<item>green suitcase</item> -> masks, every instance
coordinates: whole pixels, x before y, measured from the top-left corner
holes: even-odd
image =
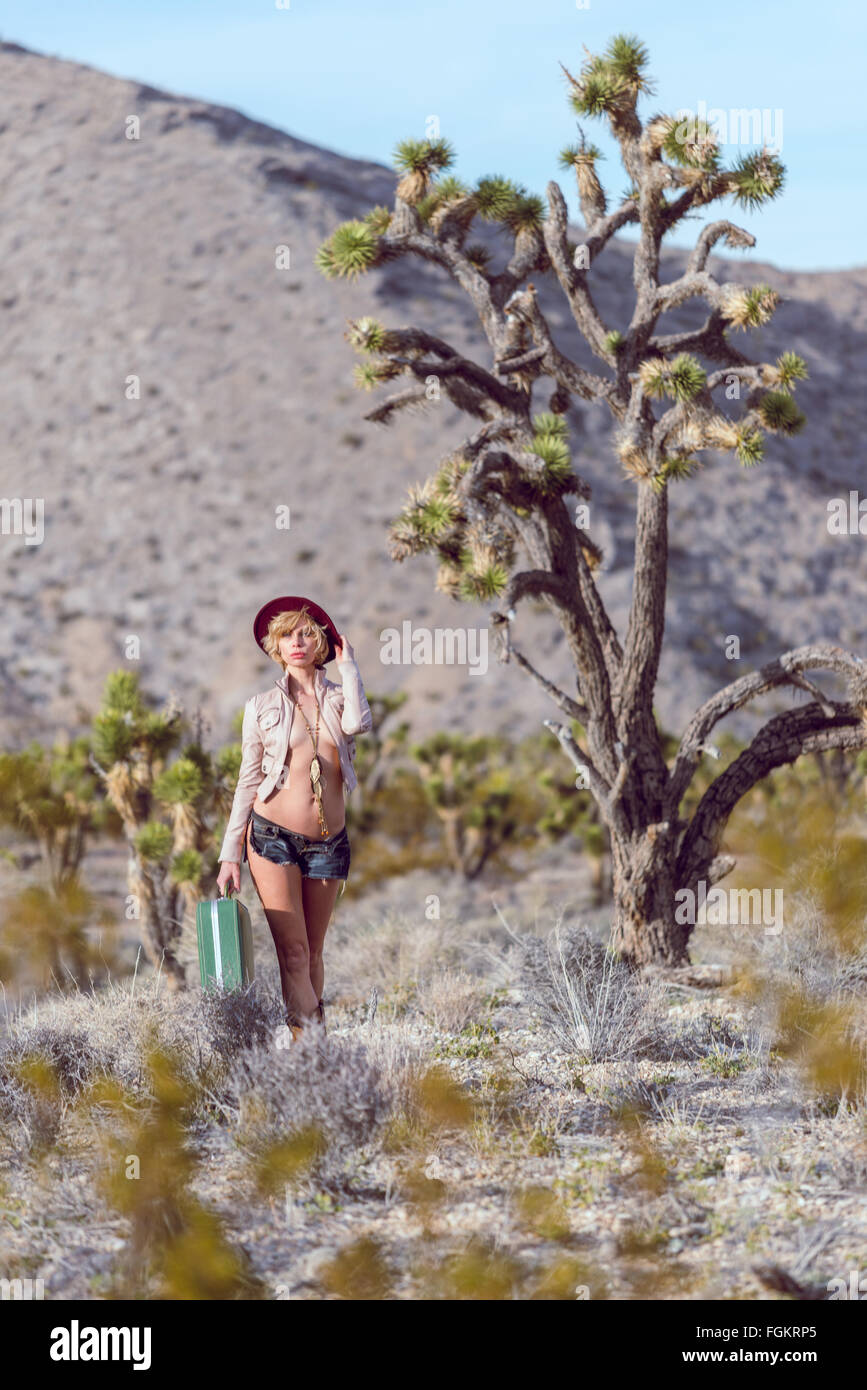
[[[250,984],[254,978],[253,946],[251,920],[248,910],[239,900],[226,896],[218,899],[198,902],[196,912],[197,939],[201,981],[203,989],[210,992],[220,988],[229,990]]]

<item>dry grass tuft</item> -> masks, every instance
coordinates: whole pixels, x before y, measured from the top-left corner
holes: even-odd
[[[416,989],[416,1001],[421,1012],[438,1031],[459,1034],[472,1022],[479,1020],[484,1010],[484,1002],[488,993],[484,984],[461,969],[455,969],[449,966],[441,966],[425,979]]]
[[[520,962],[520,980],[528,1005],[555,1037],[563,1050],[588,1063],[623,1060],[657,1052],[663,1047],[666,1034],[665,992],[660,983],[632,972],[611,949],[596,940],[585,926],[562,929],[560,921],[546,939],[528,935],[515,938]]]

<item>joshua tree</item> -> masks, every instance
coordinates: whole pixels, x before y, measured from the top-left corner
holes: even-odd
[[[68,885],[78,882],[81,863],[85,855],[87,836],[104,824],[104,805],[96,795],[97,781],[89,762],[89,745],[87,739],[79,738],[70,742],[56,744],[50,751],[35,742],[24,750],[0,754],[0,821],[28,834],[36,841],[51,891],[59,896]]]
[[[529,790],[514,774],[508,760],[506,740],[493,736],[467,737],[458,733],[438,733],[411,747],[411,752],[419,767],[424,792],[442,828],[451,866],[469,880],[477,879],[493,855],[529,835],[533,820]]]
[[[176,953],[186,915],[213,879],[213,830],[206,824],[205,809],[210,805],[220,806],[224,799],[224,775],[237,750],[225,749],[215,765],[202,749],[197,730],[187,743],[181,709],[171,700],[163,711],[149,710],[134,674],[120,669],[106,680],[102,709],[93,722],[93,765],[104,782],[107,798],[119,816],[130,853],[128,877],[130,900],[141,921],[143,947],[153,966],[165,970],[171,988],[184,988],[186,976]],[[169,764],[169,755],[176,750],[179,755]]]
[[[440,558],[439,586],[458,598],[496,602],[491,618],[501,657],[534,678],[562,713],[584,729],[580,743],[569,726],[550,722],[600,808],[612,842],[615,939],[632,962],[684,962],[691,926],[676,921],[676,890],[715,882],[734,866],[720,851],[724,828],[738,800],[773,769],[809,752],[867,744],[867,665],[834,645],[802,646],[723,688],[694,713],[669,766],[653,715],[666,601],[668,487],[694,470],[702,450],[729,451],[747,468],[761,461],[765,432],[794,435],[806,421],[792,395],[807,366],[791,351],[771,363],[751,360],[727,336],[769,322],[780,296],[768,286],[718,282],[706,268],[714,246],[754,247],[755,237],[729,220],[711,221],[700,231],[682,276],[660,283],[660,244],[683,220],[724,197],[750,209],[778,196],[785,169],[771,150],[742,154],[726,167],[714,131],[664,113],[641,122],[637,99],[650,91],[645,47],[634,37],[618,36],[601,55],[588,55],[577,78],[564,69],[575,113],[608,120],[631,185],[611,211],[596,169],[601,153],[584,139],[561,153],[561,165],[575,172],[584,228],[582,245],[569,242],[565,197],[555,180],[547,185],[547,205],[505,177],[484,177],[473,188],[443,172],[455,157],[446,140],[405,141],[397,147],[396,164],[403,171],[393,205],[338,227],[316,256],[325,276],[353,276],[412,252],[454,277],[476,308],[493,360],[486,368],[419,326],[388,329],[370,317],[350,322],[348,338],[367,358],[357,369],[357,382],[368,390],[403,376],[408,382],[366,415],[382,424],[440,391],[480,424],[411,497],[392,530],[394,559],[429,550]],[[568,512],[566,498],[589,499],[589,485],[571,469],[565,415],[575,398],[608,406],[616,422],[615,449],[635,492],[634,582],[626,633],[615,632],[595,581],[601,550]],[[770,719],[706,791],[688,821],[680,806],[716,723],[763,693],[787,683],[808,691],[810,702]],[[527,598],[543,602],[563,627],[576,675],[574,691],[558,689],[509,639],[516,605]],[[615,233],[632,224],[639,230],[633,265],[634,307],[629,326],[621,333],[603,321],[591,294],[592,269]],[[587,371],[559,350],[528,277],[552,273],[599,368]],[[511,257],[495,272],[488,249],[467,239],[476,217],[498,224],[509,237]],[[709,306],[704,322],[692,331],[662,332],[659,319],[694,298]],[[804,673],[821,667],[847,682],[846,699],[831,700]],[[553,384],[546,411],[532,415],[533,387],[546,378]],[[740,414],[724,413],[720,396]]]
[[[106,806],[97,794],[97,779],[89,761],[90,747],[86,737],[56,743],[49,751],[35,741],[23,750],[0,754],[0,821],[35,839],[46,882],[29,882],[16,896],[6,902],[0,972],[7,979],[24,980],[29,973],[46,987],[51,979],[60,989],[68,982],[85,983],[89,971],[100,968],[102,951],[88,939],[87,927],[109,927],[111,919],[80,879],[88,838],[105,827]],[[25,868],[26,860],[20,855],[19,866]]]

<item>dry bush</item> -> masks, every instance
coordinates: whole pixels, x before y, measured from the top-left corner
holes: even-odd
[[[82,1032],[63,1025],[46,1023],[31,1029],[16,1027],[0,1044],[0,1118],[12,1124],[7,1133],[14,1146],[35,1156],[44,1152],[57,1142],[69,1106],[97,1075],[108,1073],[112,1064],[111,1055]]]
[[[427,1046],[420,1041],[417,1032],[409,1021],[398,1020],[383,1026],[375,1016],[363,1030],[363,1040],[371,1062],[377,1066],[389,1091],[394,1094],[419,1079],[430,1064],[430,1055]]]
[[[813,786],[793,773],[776,776],[768,787],[770,805],[761,805],[742,831],[745,852],[777,878],[785,888],[786,904],[782,931],[745,942],[738,990],[752,1005],[754,1019],[771,1034],[776,1052],[793,1060],[809,1104],[827,1108],[862,1107],[867,1099],[867,946],[865,942],[865,830],[861,773],[855,786],[835,777]],[[842,762],[836,772],[846,772]]]
[[[18,1068],[28,1058],[41,1058],[51,1065],[55,1072],[61,1089],[66,1097],[76,1096],[97,1074],[111,1070],[112,1059],[109,1051],[80,1030],[44,1023],[33,1028],[14,1031],[0,1043],[0,1077]]]
[[[385,1090],[390,1098],[392,1139],[400,1134],[407,1137],[423,1126],[424,1117],[421,1112],[424,1107],[420,1105],[431,1070],[430,1053],[414,1033],[411,1025],[403,1020],[397,1020],[384,1027],[376,1023],[368,1025],[365,1031],[365,1042],[371,1063],[377,1067]]]
[[[595,939],[586,927],[561,928],[560,921],[545,939],[529,935],[516,938],[521,984],[528,1005],[565,1051],[588,1063],[625,1060],[659,1053],[663,1049],[667,1033],[664,989],[658,981],[640,976],[619,960],[613,951]]]
[[[284,1012],[282,1002],[275,993],[267,992],[255,982],[245,988],[232,990],[216,989],[210,992],[203,992],[198,1002],[197,1011],[211,1048],[225,1062],[230,1062],[239,1052],[268,1042],[282,1023]]]
[[[30,1057],[13,1073],[0,1070],[0,1119],[3,1123],[4,1135],[17,1151],[37,1157],[53,1146],[59,1137],[68,1102],[60,1089],[55,1073],[48,1063]]]
[[[670,1061],[703,1061],[717,1064],[716,1069],[721,1076],[737,1071],[758,1071],[763,1085],[768,1084],[770,1077],[770,1033],[759,1023],[751,1022],[742,1027],[730,1019],[714,1013],[703,1013],[679,1025],[672,1033],[666,1049],[666,1058]]]
[[[864,1106],[867,1101],[867,952],[858,940],[839,929],[839,924],[817,902],[802,898],[787,919],[784,932],[760,942],[742,977],[741,989],[752,1002],[754,1020],[773,1037],[776,1051],[795,1060],[810,1102],[823,1107]]]
[[[764,935],[756,945],[757,964],[770,985],[781,981],[797,983],[810,996],[828,1002],[845,994],[867,998],[867,946],[851,950],[827,922],[819,906],[808,901],[799,901],[787,919],[784,930],[777,936]]]
[[[706,1057],[716,1049],[725,1048],[735,1048],[743,1043],[743,1035],[731,1021],[716,1014],[701,1013],[698,1017],[693,1016],[677,1027],[669,1046],[668,1058],[673,1061],[683,1060],[688,1061],[699,1060]]]
[[[223,1006],[200,1004],[192,994],[169,993],[157,978],[144,983],[125,982],[97,992],[47,996],[16,1021],[0,1050],[0,1080],[3,1073],[2,1057],[34,1055],[58,1073],[59,1096],[66,1104],[104,1074],[135,1097],[149,1097],[146,1057],[155,1047],[172,1054],[188,1082],[205,1103],[209,1089],[219,1084],[227,1068],[226,1050],[243,1043],[244,1032],[252,1036],[257,1010],[267,1015],[268,1002],[248,1000]]]
[[[257,1045],[237,1055],[225,1086],[226,1104],[239,1140],[255,1160],[260,1186],[273,1187],[279,1179],[338,1190],[346,1188],[360,1150],[371,1144],[390,1113],[390,1098],[378,1067],[369,1057],[366,1047],[327,1035],[317,1025],[307,1026],[298,1041],[283,1046],[283,1029],[270,1045]]]
[[[810,1177],[828,1175],[842,1188],[852,1192],[864,1192],[867,1188],[867,1129],[863,1111],[853,1112],[845,1110],[831,1118],[821,1115],[813,1116],[813,1164]]]
[[[354,926],[349,930],[339,925],[336,935],[330,937],[329,972],[332,992],[358,1001],[366,999],[374,986],[385,995],[404,992],[441,965],[459,963],[464,930],[459,922],[451,918],[427,921],[424,917],[424,900],[420,899],[419,920],[413,921],[406,912],[389,912],[381,922],[362,928]]]
[[[421,982],[416,993],[416,1000],[423,1015],[440,1031],[458,1034],[471,1022],[477,1020],[483,1009],[487,991],[482,982],[460,969],[442,966]]]
[[[670,1090],[669,1085],[646,1080],[637,1075],[625,1074],[615,1086],[602,1088],[601,1098],[613,1118],[621,1123],[641,1119],[657,1120],[664,1118],[666,1101]]]

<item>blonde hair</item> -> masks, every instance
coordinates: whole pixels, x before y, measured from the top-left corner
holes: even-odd
[[[316,638],[317,642],[314,664],[318,667],[324,666],[328,651],[329,643],[326,631],[305,609],[300,610],[284,611],[275,615],[270,621],[262,643],[264,651],[285,670],[286,664],[279,653],[279,643],[282,637],[287,636],[300,626],[308,627]]]

